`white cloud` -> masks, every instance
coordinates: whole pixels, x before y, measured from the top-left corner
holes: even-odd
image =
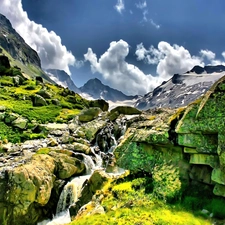
[[[201,56],[207,58],[208,60],[212,60],[215,59],[215,55],[216,57],[215,53],[211,52],[213,51],[207,50],[201,50],[200,52]]]
[[[150,19],[150,23],[157,29],[160,29],[161,26],[160,25],[155,23],[152,19]]]
[[[143,21],[146,22],[148,21],[147,17],[148,13],[148,10],[144,10],[143,13]]]
[[[135,4],[137,8],[141,10],[142,12],[143,17],[141,23],[146,22],[148,22],[157,29],[160,29],[161,26],[158,24],[152,19],[148,19],[148,10],[146,9],[147,7],[147,2],[145,1],[141,2],[140,2],[136,4]]]
[[[144,94],[148,92],[158,85],[163,81],[160,77],[152,77],[154,76],[144,74],[139,68],[131,64],[127,63],[125,59],[129,53],[129,46],[127,42],[121,40],[117,42],[114,41],[110,43],[110,46],[107,51],[98,58],[91,48],[89,48],[87,53],[84,56],[86,61],[90,61],[92,71],[93,73],[97,72],[101,74],[107,83],[114,88],[121,90],[126,94],[133,95],[140,94]]]
[[[145,1],[141,2],[140,2],[136,4],[136,7],[140,9],[143,9],[147,7],[147,2]]]
[[[50,68],[63,70],[70,74],[69,66],[72,65],[81,64],[78,62],[76,60],[72,53],[68,51],[66,47],[61,43],[61,39],[55,32],[51,31],[50,32],[40,24],[34,22],[29,19],[27,13],[23,9],[21,0],[0,0],[0,12],[8,18],[11,22],[16,31],[21,35],[28,45],[30,45],[33,49],[37,51],[41,60],[42,66],[43,68],[48,69]]]
[[[116,5],[114,7],[121,15],[122,12],[125,8],[124,1],[122,0],[118,0]]]
[[[138,45],[137,44],[136,55],[138,60],[143,60],[149,64],[157,64],[157,72],[160,77],[164,79],[168,79],[176,73],[183,73],[191,69],[196,65],[204,66],[204,62],[202,57],[194,56],[191,55],[188,50],[181,46],[175,44],[171,46],[169,43],[163,41],[158,43],[158,48],[154,48],[152,45],[149,49],[146,49],[142,43]]]

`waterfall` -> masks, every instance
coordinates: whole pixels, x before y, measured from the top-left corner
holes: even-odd
[[[54,217],[53,218],[52,220],[45,220],[43,221],[38,223],[37,225],[63,225],[71,222],[71,220],[69,210],[67,210],[63,212],[58,214]]]
[[[113,134],[111,137],[111,138],[113,142],[113,143],[109,150],[107,151],[110,153],[112,153],[118,144]]]
[[[90,175],[83,175],[85,176],[81,176],[73,178],[72,180],[65,185],[63,190],[61,194],[57,205],[56,214],[58,214],[64,211],[69,208],[69,206],[75,203],[78,199],[82,190],[82,187],[85,181],[87,181],[90,177]]]
[[[113,128],[112,124],[110,124],[101,130],[98,134],[96,138],[96,143],[91,149],[91,155],[85,155],[84,153],[80,153],[76,152],[74,155],[81,156],[77,158],[82,158],[84,163],[86,167],[86,175],[81,176],[73,178],[72,180],[65,185],[63,190],[60,195],[56,211],[56,216],[54,216],[52,220],[45,220],[37,225],[62,225],[71,222],[70,214],[68,209],[70,205],[75,204],[79,198],[82,191],[84,185],[89,179],[91,175],[96,169],[103,168],[103,164],[109,175],[114,178],[125,172],[124,170],[115,166],[115,160],[113,156],[113,152],[118,143],[114,135]],[[120,134],[124,135],[126,128],[126,120],[124,119],[120,121]]]

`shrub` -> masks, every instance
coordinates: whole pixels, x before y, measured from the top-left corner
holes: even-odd
[[[173,166],[175,165],[171,165],[164,163],[162,164],[156,165],[153,169],[152,175],[153,181],[153,188],[154,186],[153,192],[155,196],[165,201],[169,200],[169,201],[180,196],[181,192],[181,182],[179,178],[179,171]]]

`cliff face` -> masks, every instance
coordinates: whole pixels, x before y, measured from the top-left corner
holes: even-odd
[[[215,83],[209,91],[201,98],[192,103],[187,107],[181,108],[177,110],[161,109],[148,111],[145,116],[132,123],[127,131],[123,140],[115,150],[115,155],[120,166],[135,171],[145,171],[150,172],[153,168],[155,164],[162,160],[172,164],[179,170],[180,176],[185,182],[192,183],[196,182],[206,184],[213,187],[213,194],[225,197],[225,126],[224,122],[225,112],[225,78],[223,77]]]
[[[14,30],[10,22],[6,17],[1,14],[0,15],[0,46],[2,46],[13,58],[18,60],[24,64],[32,64],[40,68],[41,68],[41,64],[40,59],[36,51],[33,50],[30,46],[26,44],[22,37]]]

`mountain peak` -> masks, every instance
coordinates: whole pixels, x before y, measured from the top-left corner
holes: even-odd
[[[175,108],[185,106],[191,102],[195,100],[201,96],[218,80],[225,75],[225,66],[219,65],[217,66],[204,66],[206,67],[197,66],[193,67],[193,69],[183,74],[176,74],[170,79],[154,89],[153,91],[148,93],[143,97],[138,100],[135,105],[138,109],[145,110],[150,108],[165,107]]]
[[[130,100],[138,97],[136,96],[128,96],[123,93],[120,91],[112,88],[108,86],[103,84],[98,78],[94,78],[89,80],[81,87],[80,86],[80,90],[84,95],[86,94],[91,97],[95,99],[103,99],[107,101],[111,101],[114,102],[119,101]]]
[[[204,67],[199,66],[195,66],[189,71],[186,73],[193,73],[200,74],[205,73],[209,74],[214,73],[219,73],[225,71],[225,66],[221,65],[211,66],[213,65],[208,65]]]

